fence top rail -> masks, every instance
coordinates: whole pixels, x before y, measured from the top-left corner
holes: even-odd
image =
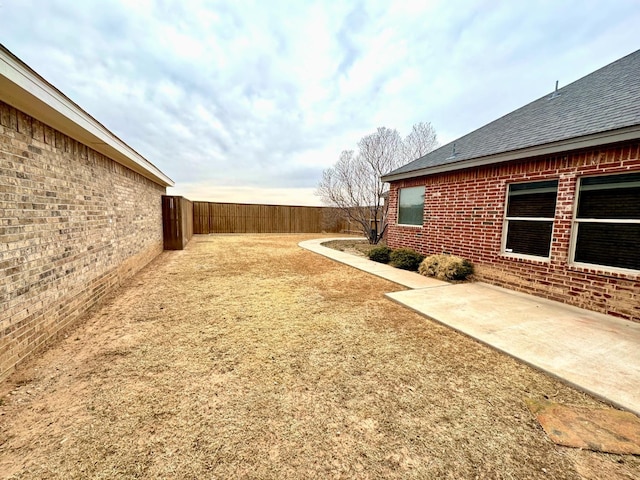
[[[281,207],[296,208],[306,208],[321,209],[334,208],[336,207],[322,206],[294,205],[275,204],[253,203],[224,202],[198,201],[194,200],[193,203],[203,203],[219,205],[230,205],[253,206]]]

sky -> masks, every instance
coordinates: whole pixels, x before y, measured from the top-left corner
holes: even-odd
[[[382,125],[408,135],[414,123],[430,121],[443,145],[554,90],[556,79],[561,87],[640,48],[640,0],[471,1],[345,1],[270,0],[254,1],[160,0],[0,0],[0,43],[175,181],[167,193],[203,201],[308,205],[322,205],[315,192],[323,170],[332,167],[343,150],[356,149],[358,140]]]

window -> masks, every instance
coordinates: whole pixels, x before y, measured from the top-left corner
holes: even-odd
[[[573,262],[585,263],[636,270],[640,270],[640,173],[580,178],[578,189],[578,200],[574,219],[573,238]]]
[[[400,188],[399,193],[398,224],[423,226],[424,194],[424,187],[411,187],[409,188]]]
[[[507,253],[549,258],[557,193],[557,180],[536,182],[511,184],[508,190],[503,251]]]

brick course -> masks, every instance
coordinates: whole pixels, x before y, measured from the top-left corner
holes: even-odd
[[[0,379],[5,377],[17,364],[61,332],[92,306],[160,253],[163,249],[161,199],[165,188],[0,101]]]
[[[390,210],[387,242],[392,248],[411,247],[424,254],[449,253],[467,258],[474,262],[479,280],[634,321],[640,321],[640,274],[626,273],[596,266],[589,268],[579,267],[568,262],[577,179],[581,176],[640,171],[640,143],[632,142],[603,148],[571,152],[566,154],[537,157],[519,161],[451,172],[393,182],[389,196]],[[500,253],[501,247],[507,188],[508,183],[556,178],[559,183],[550,260],[533,260],[509,257]],[[425,185],[424,223],[422,227],[396,226],[398,188]]]

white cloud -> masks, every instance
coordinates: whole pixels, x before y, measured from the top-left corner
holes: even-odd
[[[177,190],[194,199],[214,195],[225,201],[247,201],[268,197],[270,203],[319,203],[312,193],[323,169],[334,164],[342,150],[355,148],[359,139],[382,125],[407,133],[415,122],[431,120],[444,144],[550,91],[557,78],[564,85],[640,47],[634,36],[640,13],[634,0],[614,2],[572,0],[565,2],[538,1],[534,2],[378,1],[333,2],[303,1],[139,1],[11,0],[0,3],[0,39],[7,47],[177,182]]]
[[[319,205],[318,198],[315,194],[315,188],[273,188],[238,186],[223,186],[206,183],[187,183],[168,189],[168,194],[182,196],[200,201],[231,203],[242,203],[261,204],[282,205],[315,206]]]

